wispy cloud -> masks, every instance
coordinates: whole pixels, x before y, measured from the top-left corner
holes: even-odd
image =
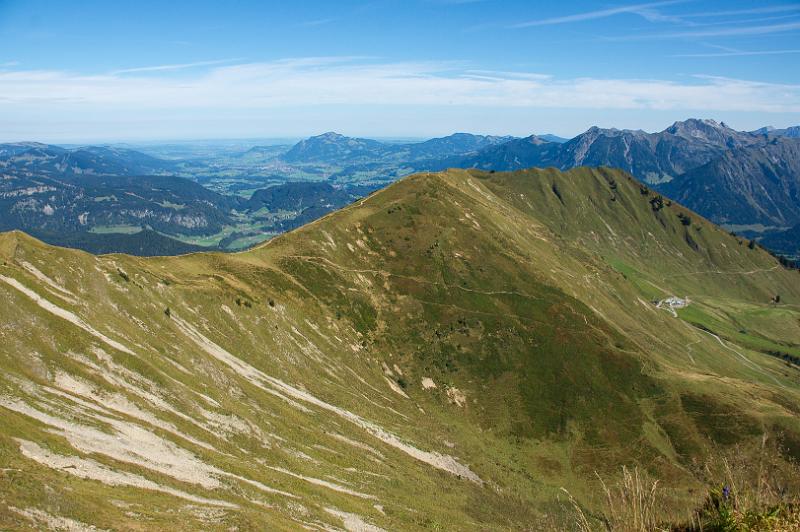
[[[707,42],[701,42],[702,45],[706,47],[718,50],[725,52],[737,52],[741,51],[741,50],[728,46]]]
[[[560,78],[537,73],[482,71],[471,70],[456,62],[406,62],[390,63],[354,58],[327,57],[290,59],[272,62],[238,64],[208,68],[199,73],[181,77],[109,74],[100,76],[80,75],[57,71],[0,71],[0,111],[21,118],[27,113],[41,114],[50,111],[85,116],[87,110],[102,111],[107,115],[134,110],[137,116],[158,118],[163,110],[192,109],[201,114],[220,110],[238,112],[292,107],[357,106],[370,105],[387,108],[407,106],[451,107],[455,105],[494,108],[630,109],[727,111],[800,112],[800,86],[710,77],[698,77],[681,82],[641,79]]]
[[[501,71],[493,70],[470,69],[464,71],[463,76],[494,80],[509,79],[545,80],[552,79],[552,75],[547,74],[524,72]]]
[[[665,14],[664,12],[653,7],[639,9],[631,12],[650,22],[659,23],[669,23],[686,25],[691,24],[681,17],[676,15]]]
[[[691,30],[674,32],[652,33],[614,37],[607,37],[606,40],[617,41],[660,39],[677,38],[695,38],[714,37],[735,36],[762,35],[780,33],[785,33],[800,30],[800,22],[789,22],[791,23],[749,26],[732,26],[715,29]]]
[[[8,61],[6,62],[0,63],[0,68],[9,68],[14,67],[19,65],[19,61]]]
[[[113,75],[150,72],[159,72],[180,70],[193,68],[210,66],[241,61],[241,58],[231,58],[233,59],[216,60],[195,62],[189,63],[160,65],[140,67],[131,68],[116,70],[111,73]]]
[[[709,22],[701,22],[687,21],[685,26],[690,26],[694,28],[701,28],[719,26],[723,26],[734,27],[738,25],[747,25],[752,26],[758,23],[773,22],[779,20],[795,19],[796,22],[799,16],[800,18],[800,13],[790,13],[792,14],[775,15],[759,17],[739,18],[731,19],[725,18],[725,20],[717,20]]]
[[[317,19],[305,21],[300,23],[299,26],[306,27],[314,27],[326,25],[334,22],[339,19],[333,17],[329,18]]]
[[[774,34],[794,31],[800,29],[800,22],[794,18],[800,16],[800,4],[788,4],[765,6],[748,9],[726,10],[673,14],[661,9],[667,6],[689,2],[692,0],[668,0],[656,2],[632,4],[556,17],[535,20],[514,24],[509,28],[524,28],[571,23],[605,18],[623,14],[634,14],[652,23],[672,24],[681,27],[679,31],[620,36],[605,39],[622,41],[631,40],[739,36]],[[765,23],[787,19],[795,19],[782,23]],[[759,17],[746,17],[749,15],[772,15]],[[707,21],[714,18],[719,20]]]
[[[693,13],[689,13],[681,16],[685,18],[696,18],[711,17],[732,16],[777,13],[793,11],[800,11],[800,4],[786,4],[784,5],[780,5],[766,6],[755,8],[735,10],[728,10]]]
[[[684,2],[686,0],[668,0],[659,2],[643,3],[591,11],[564,16],[528,21],[512,25],[511,28],[522,28],[561,24],[605,18],[621,14],[628,14],[632,13],[647,17],[655,17],[657,13],[651,10],[657,7],[675,4]]]
[[[796,54],[800,53],[800,49],[785,49],[783,50],[774,50],[748,51],[734,50],[721,52],[705,53],[672,54],[671,57],[702,58],[736,57],[750,56],[779,55]]]

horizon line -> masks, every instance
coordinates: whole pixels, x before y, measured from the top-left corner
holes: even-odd
[[[772,128],[778,130],[786,129],[797,125],[788,125],[784,127],[777,127],[770,124],[766,124],[754,129],[739,129],[732,127],[728,121],[693,117],[689,117],[682,120],[674,120],[661,129],[649,131],[644,129],[620,128],[612,126],[602,127],[596,124],[589,126],[577,133],[570,136],[561,135],[553,133],[530,133],[526,135],[517,135],[509,133],[486,133],[462,130],[444,134],[404,134],[396,135],[346,134],[339,131],[329,130],[303,135],[265,135],[243,136],[194,137],[142,138],[111,138],[89,137],[57,140],[20,139],[10,140],[6,138],[0,140],[0,144],[12,144],[35,143],[59,146],[72,146],[136,144],[145,144],[162,145],[171,143],[236,142],[277,141],[285,141],[296,142],[330,133],[340,134],[349,138],[359,138],[371,140],[396,141],[423,141],[439,138],[443,138],[458,134],[466,134],[482,136],[493,136],[523,138],[530,136],[544,137],[549,136],[570,140],[594,128],[623,131],[643,131],[649,134],[660,133],[676,123],[684,122],[690,120],[710,120],[726,126],[738,132],[751,133],[762,128]],[[281,145],[279,142],[271,145]]]

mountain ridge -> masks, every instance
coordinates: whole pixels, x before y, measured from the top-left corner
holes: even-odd
[[[688,463],[737,444],[760,441],[762,433],[782,431],[783,442],[800,454],[800,383],[797,371],[766,351],[795,352],[800,344],[800,284],[770,256],[615,170],[581,168],[565,173],[537,169],[509,174],[459,170],[412,175],[364,199],[245,252],[146,259],[122,255],[98,256],[46,246],[20,233],[0,235],[0,290],[8,304],[0,310],[4,323],[24,331],[31,320],[51,338],[24,335],[0,348],[0,443],[4,466],[20,470],[14,483],[0,476],[0,490],[9,504],[26,509],[26,494],[52,490],[52,513],[104,528],[132,523],[128,508],[162,527],[179,519],[194,528],[340,526],[347,520],[386,529],[450,526],[465,528],[517,528],[535,522],[568,527],[569,512],[555,503],[564,486],[588,512],[597,510],[595,472],[612,477],[621,465],[642,465],[672,488],[667,501],[676,513],[701,502]],[[690,306],[670,311],[653,303],[671,296],[690,297]],[[106,487],[109,478],[124,479],[127,484]]]
[[[376,163],[385,158],[408,163],[418,160],[446,157],[478,151],[488,146],[500,144],[513,138],[506,136],[479,135],[458,132],[445,137],[433,138],[422,142],[404,143],[387,143],[375,140],[347,136],[334,132],[328,132],[300,141],[280,158],[286,162],[295,163],[332,162],[336,164],[352,164],[367,162]]]
[[[785,128],[781,129],[777,129],[771,126],[766,126],[753,131],[751,132],[755,134],[767,135],[784,136],[791,137],[795,138],[800,137],[800,126],[792,126]]]
[[[800,170],[797,166],[800,141],[788,136],[764,136],[733,130],[725,124],[711,120],[689,119],[672,125],[657,134],[642,131],[592,128],[565,143],[549,146],[516,141],[511,144],[492,147],[470,157],[446,162],[432,167],[459,166],[501,171],[516,170],[527,166],[554,167],[564,170],[578,166],[611,166],[627,171],[651,186],[719,223],[754,225],[760,223],[771,227],[790,226],[800,222]],[[513,158],[506,155],[507,151],[514,151]],[[724,195],[726,204],[717,200]],[[757,195],[752,190],[762,190]]]

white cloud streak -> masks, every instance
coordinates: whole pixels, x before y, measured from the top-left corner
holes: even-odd
[[[509,26],[513,28],[523,28],[570,23],[605,18],[616,15],[628,13],[639,14],[645,18],[654,16],[651,10],[657,7],[681,3],[686,0],[669,0],[665,1],[637,4],[599,10],[558,17],[529,21]]]
[[[751,56],[773,55],[800,54],[800,49],[787,49],[785,50],[775,50],[753,51],[742,51],[734,50],[722,52],[710,53],[701,53],[675,54],[670,57],[702,58],[738,57]]]
[[[200,73],[164,76],[125,74],[85,75],[56,71],[0,71],[0,111],[17,119],[54,112],[79,117],[87,113],[104,113],[110,115],[135,110],[137,114],[156,117],[164,110],[196,110],[198,115],[223,110],[242,111],[291,107],[338,106],[380,106],[395,108],[406,106],[474,106],[487,108],[572,109],[627,109],[786,112],[800,112],[800,86],[765,83],[713,77],[695,77],[685,82],[639,79],[601,79],[587,78],[561,79],[540,74],[465,70],[455,63],[376,63],[357,58],[302,58],[263,63],[251,63],[209,68]]]
[[[114,71],[110,74],[115,75],[132,73],[155,72],[159,72],[181,70],[206,66],[210,66],[241,61],[241,58],[234,58],[230,59],[204,61],[188,63],[160,65],[122,69]]]
[[[800,30],[800,22],[794,22],[779,24],[748,26],[735,26],[736,22],[729,23],[734,26],[716,29],[696,30],[662,33],[653,33],[616,37],[608,37],[607,40],[618,41],[681,38],[722,37],[735,36],[762,35],[790,32]]]
[[[766,6],[757,8],[734,10],[692,13],[681,15],[686,18],[693,18],[712,17],[733,16],[757,14],[776,13],[795,11],[800,11],[800,5],[796,4],[789,4],[785,5],[780,5]]]
[[[297,24],[302,27],[316,27],[326,25],[334,22],[338,20],[337,18],[325,18],[319,19],[310,20]]]

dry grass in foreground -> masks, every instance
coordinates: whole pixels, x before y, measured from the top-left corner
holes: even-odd
[[[724,453],[710,453],[704,462],[697,467],[697,476],[707,487],[707,494],[694,510],[687,511],[685,519],[669,517],[670,490],[638,468],[629,469],[624,467],[618,480],[611,484],[598,477],[603,494],[602,514],[598,515],[589,513],[565,490],[573,515],[571,528],[579,532],[607,531],[612,532],[721,532],[800,531],[800,465],[784,456],[775,440],[764,436],[757,446],[737,446]]]

